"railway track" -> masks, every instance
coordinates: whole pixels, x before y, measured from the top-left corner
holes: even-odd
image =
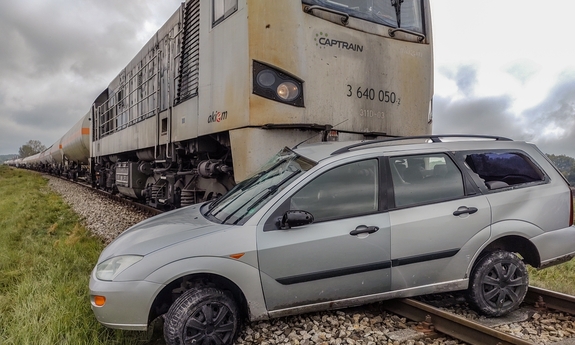
[[[113,200],[117,201],[136,208],[142,211],[147,213],[151,216],[157,215],[163,213],[164,211],[145,205],[129,199],[125,198],[119,196],[99,189],[96,189],[82,183],[74,182],[92,190],[95,192],[108,197]]]
[[[91,187],[89,183],[82,181],[74,181],[64,177],[60,176],[50,175],[61,179],[70,182],[88,189],[103,196],[126,205],[136,208],[152,216],[160,214],[164,212],[164,211],[145,205],[133,200],[99,189]]]
[[[415,299],[408,298],[387,301],[382,304],[385,310],[419,323],[416,331],[429,335],[434,332],[439,332],[473,345],[530,345],[537,344],[497,330],[492,326],[495,319],[486,319],[492,321],[486,322],[472,320]],[[542,312],[553,310],[575,315],[575,297],[535,287],[530,286],[526,296],[524,305],[520,310],[532,315],[537,312]],[[575,338],[570,339],[560,344],[575,344]]]

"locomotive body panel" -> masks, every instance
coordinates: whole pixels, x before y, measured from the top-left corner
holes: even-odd
[[[278,124],[291,123],[312,123],[337,125],[337,130],[361,133],[377,132],[392,135],[414,135],[432,132],[428,111],[433,92],[431,36],[427,37],[425,43],[411,42],[404,37],[392,37],[378,25],[366,26],[363,20],[350,18],[347,26],[306,13],[299,7],[289,2],[280,2],[273,12],[264,6],[256,6],[257,0],[252,0],[253,6],[249,6],[250,14],[249,39],[250,59],[274,66],[303,80],[305,107],[298,108],[267,100],[254,94],[250,94],[250,126],[257,126],[270,123]]]
[[[171,121],[172,124],[171,129],[172,140],[178,142],[198,137],[198,123],[199,119],[198,115],[198,97],[194,97],[184,102],[173,108],[172,112]]]
[[[238,1],[238,10],[223,21],[212,27],[211,12],[210,6],[200,6],[200,29],[199,90],[198,94],[199,106],[197,118],[199,136],[222,132],[229,130],[248,126],[250,109],[248,105],[249,95],[251,91],[250,79],[250,62],[248,52],[248,12],[244,1]]]
[[[141,149],[153,147],[157,144],[157,140],[158,126],[157,127],[158,118],[155,116],[141,121],[109,135],[100,140],[92,142],[92,156],[98,156],[115,155],[119,153],[135,151]]]

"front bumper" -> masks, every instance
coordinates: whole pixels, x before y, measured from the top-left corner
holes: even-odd
[[[93,271],[89,285],[91,306],[97,320],[104,325],[110,328],[129,330],[146,331],[148,326],[148,318],[151,306],[155,297],[165,285],[144,281],[133,281],[125,282],[103,281],[96,279]],[[106,303],[102,306],[96,306],[93,298],[97,295],[106,297]]]

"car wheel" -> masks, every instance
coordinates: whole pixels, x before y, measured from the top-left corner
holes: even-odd
[[[479,312],[488,316],[501,316],[508,313],[518,307],[522,302],[526,294],[529,282],[527,269],[522,260],[514,254],[506,251],[495,251],[481,258],[473,269],[468,290],[468,302]]]
[[[205,344],[232,344],[239,329],[240,315],[235,301],[223,292],[214,288],[194,288],[183,293],[174,303],[166,314],[164,326],[164,336],[167,344],[172,345]]]

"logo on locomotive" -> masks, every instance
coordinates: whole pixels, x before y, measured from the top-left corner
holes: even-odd
[[[218,111],[213,111],[208,117],[208,123],[219,122],[220,122],[227,119],[227,111],[220,112]]]
[[[314,40],[316,45],[320,48],[325,48],[326,46],[331,47],[335,47],[342,50],[351,50],[357,52],[363,52],[363,45],[358,44],[332,38],[328,38],[328,34],[323,32],[315,34]]]

